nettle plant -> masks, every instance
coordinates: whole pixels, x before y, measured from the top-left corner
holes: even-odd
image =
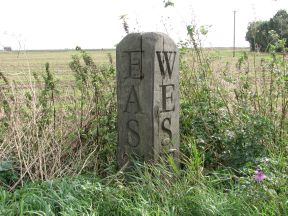
[[[109,64],[107,65],[96,65],[89,54],[78,47],[76,49],[80,53],[72,56],[72,60],[69,65],[75,76],[76,86],[75,96],[80,98],[74,101],[74,108],[75,114],[73,115],[78,125],[78,134],[80,139],[80,143],[86,143],[88,146],[92,143],[96,143],[96,145],[99,149],[97,151],[101,152],[100,156],[101,163],[97,165],[105,167],[109,161],[113,160],[115,152],[116,142],[116,87],[115,82],[116,78],[115,67],[113,64],[111,54],[108,54]],[[96,150],[90,147],[89,150],[93,151]]]

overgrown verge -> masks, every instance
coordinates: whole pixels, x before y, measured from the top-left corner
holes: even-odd
[[[113,165],[115,152],[116,126],[115,69],[111,59],[110,64],[96,65],[87,53],[78,48],[78,54],[73,56],[70,67],[76,79],[69,85],[73,86],[73,94],[63,95],[60,84],[51,71],[47,62],[44,74],[28,74],[29,89],[18,89],[17,83],[10,82],[2,73],[2,78],[5,82],[5,88],[1,89],[1,99],[0,158],[0,185],[13,189],[27,180],[45,180],[68,175],[76,175],[88,170],[95,171],[101,176],[107,167]]]

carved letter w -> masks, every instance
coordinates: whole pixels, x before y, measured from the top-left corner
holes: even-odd
[[[161,73],[162,76],[165,77],[168,71],[169,78],[171,79],[172,74],[174,66],[175,61],[176,53],[175,51],[156,51],[157,56]]]

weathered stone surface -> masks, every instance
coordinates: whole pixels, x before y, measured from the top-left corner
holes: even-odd
[[[161,33],[133,33],[126,36],[118,45],[116,51],[117,77],[118,122],[118,143],[117,162],[121,168],[129,159],[135,155],[141,160],[150,161],[156,161],[164,153],[170,152],[176,157],[178,157],[179,149],[179,53],[175,43],[166,35]]]

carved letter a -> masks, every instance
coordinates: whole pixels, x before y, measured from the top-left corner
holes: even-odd
[[[128,98],[125,108],[124,112],[133,112],[130,110],[134,110],[134,113],[142,112],[140,111],[142,110],[139,102],[139,101],[134,85],[132,85],[131,88]],[[128,108],[131,107],[131,109]],[[133,108],[134,106],[134,109]]]

